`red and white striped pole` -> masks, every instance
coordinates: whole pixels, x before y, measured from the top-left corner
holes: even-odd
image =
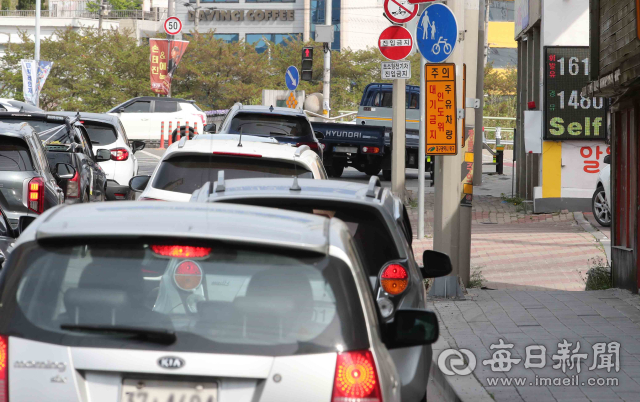
[[[185,127],[185,133],[188,139],[189,139],[189,123],[187,120]]]
[[[165,147],[164,127],[164,122],[165,121],[161,122],[161,130],[160,145],[160,149],[164,149]]]
[[[168,130],[168,144],[169,146],[172,145],[173,141],[172,128],[172,121],[169,121]]]
[[[197,122],[194,122],[194,136],[197,135],[198,135]]]
[[[177,121],[176,129],[177,133],[177,139],[181,138],[182,136],[180,125],[180,121]]]

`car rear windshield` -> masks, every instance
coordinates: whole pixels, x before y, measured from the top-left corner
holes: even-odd
[[[66,136],[67,132],[66,125],[62,122],[57,121],[53,122],[40,119],[27,116],[16,118],[0,118],[0,122],[9,123],[26,122],[33,127],[36,132],[38,133],[41,140],[47,143],[59,140]]]
[[[162,161],[152,185],[154,188],[164,190],[190,194],[201,187],[207,181],[213,182],[217,180],[219,171],[223,170],[225,180],[232,179],[268,177],[291,177],[296,175],[300,178],[313,178],[312,172],[292,162],[280,161],[251,157],[216,156],[204,155],[185,155]]]
[[[29,148],[24,140],[10,137],[0,136],[0,171],[30,171],[34,170]]]
[[[238,113],[232,119],[229,132],[235,134],[239,134],[241,128],[243,134],[261,135],[270,136],[285,136],[296,137],[312,135],[311,127],[308,121],[302,116],[285,115],[254,113]]]
[[[229,202],[251,205],[271,207],[338,218],[345,222],[352,236],[362,262],[369,276],[377,276],[381,268],[390,261],[401,258],[399,250],[387,224],[384,218],[375,208],[345,203],[328,202],[321,200],[280,199],[275,198],[248,199],[244,200],[235,198]]]
[[[9,272],[20,277],[6,280],[7,285],[2,294],[4,306],[13,305],[13,311],[4,321],[10,320],[8,332],[36,340],[78,346],[148,348],[159,348],[182,351],[264,355],[289,355],[334,352],[342,344],[346,350],[368,348],[368,337],[357,289],[351,271],[342,260],[328,256],[274,248],[257,248],[218,243],[195,243],[191,240],[171,244],[153,242],[111,242],[103,241],[88,244],[26,245]],[[175,342],[162,346],[110,330],[112,326],[173,332],[176,336]],[[88,331],[85,326],[101,329]]]
[[[108,145],[116,142],[117,138],[117,134],[113,127],[109,125],[98,124],[85,121],[83,124],[87,131],[92,144],[97,145]]]

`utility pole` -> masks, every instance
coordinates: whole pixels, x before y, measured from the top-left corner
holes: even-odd
[[[330,115],[330,85],[331,63],[331,43],[324,43],[324,63],[323,86],[323,115],[328,118]],[[325,24],[331,26],[332,26],[332,0],[325,0]]]
[[[41,7],[41,0],[36,0],[35,23],[35,65],[36,73],[35,92],[36,96],[35,101],[35,106],[39,108],[39,75],[40,47],[40,29]]]
[[[420,240],[424,239],[424,224],[425,172],[426,138],[426,119],[425,114],[426,106],[426,99],[425,68],[426,60],[421,54],[420,59],[420,91],[419,104],[420,110],[419,133],[418,166],[419,173],[418,174],[418,228],[417,239]],[[432,163],[435,163],[435,157],[432,157]]]
[[[482,42],[484,47],[483,52],[484,65],[488,63],[488,27],[490,12],[490,4],[491,0],[480,0],[481,3],[484,3],[479,7],[484,7],[484,10],[481,9],[481,11],[484,11],[484,25],[483,30],[485,34]],[[483,67],[484,72],[484,66]]]
[[[104,4],[104,0],[101,0],[100,2],[99,11],[99,15],[98,28],[100,36],[102,34],[103,24]]]
[[[200,0],[196,0],[195,15],[195,24],[194,22],[195,31],[198,32],[199,30],[200,11]]]
[[[406,122],[406,79],[393,79],[392,107],[392,152],[391,187],[394,194],[404,201],[405,195],[405,158],[406,140],[405,136]]]
[[[167,35],[167,55],[166,53],[167,59],[166,58],[168,67],[168,63],[171,56],[171,43],[175,36],[171,35]],[[175,0],[168,0],[168,18],[171,17],[175,16]],[[167,97],[171,97],[172,95],[171,85],[169,85]]]
[[[482,139],[483,117],[484,91],[484,70],[486,63],[486,36],[486,25],[488,18],[488,7],[484,7],[488,4],[488,0],[479,0],[479,18],[481,19],[478,24],[477,68],[476,89],[476,97],[480,102],[479,108],[475,112],[474,131],[475,135],[474,148],[474,158],[473,185],[478,186],[482,185],[482,163],[483,143]]]

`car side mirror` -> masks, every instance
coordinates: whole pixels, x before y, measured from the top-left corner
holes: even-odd
[[[111,159],[111,153],[109,150],[105,149],[101,149],[97,150],[95,158],[96,162],[100,162],[107,161]]]
[[[18,231],[18,235],[22,234],[26,229],[36,218],[32,216],[28,216],[24,215],[26,216],[20,216],[17,231]]]
[[[217,124],[208,124],[204,126],[204,130],[202,131],[209,133],[215,133],[217,128],[216,125]]]
[[[140,176],[135,176],[130,179],[129,183],[129,187],[132,191],[136,192],[140,192],[144,191],[147,186],[151,176],[147,175],[138,175]]]
[[[117,113],[123,113],[125,112],[125,108],[123,107],[121,107],[117,109]]]
[[[611,155],[606,155],[604,158],[603,162],[606,164],[611,164]]]
[[[387,324],[386,329],[386,345],[388,349],[394,349],[433,344],[439,338],[439,328],[437,316],[434,312],[420,309],[401,309],[396,312],[393,321]]]
[[[324,135],[323,133],[318,131],[314,131],[315,137],[319,140],[324,139]]]
[[[57,180],[70,179],[72,179],[76,174],[76,170],[72,165],[64,163],[57,163],[55,167],[55,170],[54,175]]]
[[[452,271],[452,264],[449,256],[444,253],[432,250],[425,250],[423,254],[423,267],[420,268],[423,276],[423,278],[435,278],[449,275]]]
[[[138,151],[142,150],[146,147],[146,143],[144,141],[134,140],[133,142],[132,140],[130,145],[134,154]]]

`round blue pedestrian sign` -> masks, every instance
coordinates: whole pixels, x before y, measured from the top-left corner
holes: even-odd
[[[450,8],[443,4],[437,3],[430,6],[425,9],[418,20],[415,38],[419,51],[427,61],[434,63],[444,62],[451,54],[456,46],[458,34],[458,26],[454,14]]]
[[[294,91],[297,87],[299,83],[299,74],[298,69],[294,66],[289,66],[286,71],[285,75],[285,79],[286,85],[289,90]]]

